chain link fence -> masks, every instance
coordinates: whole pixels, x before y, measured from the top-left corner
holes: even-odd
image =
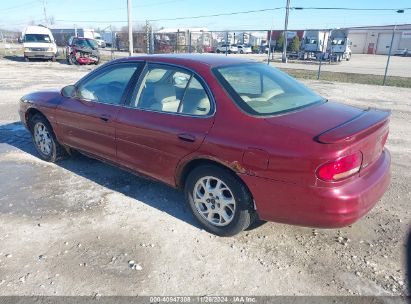
[[[15,32],[4,32],[0,31],[0,55],[3,56],[10,56],[14,55],[19,52],[22,48],[21,44],[19,42],[19,34]]]
[[[349,38],[351,39],[353,53],[350,61],[343,60],[335,62],[326,59],[322,56],[313,56],[308,60],[301,60],[296,51],[301,45],[304,31],[295,31],[296,35],[292,38],[288,36],[288,64],[281,63],[281,55],[284,38],[281,37],[283,31],[257,30],[220,31],[196,30],[170,30],[164,29],[155,31],[148,25],[133,31],[133,45],[135,54],[189,53],[220,53],[230,55],[235,52],[238,57],[242,53],[249,58],[276,66],[294,77],[299,78],[370,84],[385,84],[411,88],[411,26],[404,27],[400,30],[385,29],[378,32],[373,28],[367,28],[355,29]],[[119,30],[111,30],[111,26],[100,32],[108,46],[100,51],[105,57],[104,61],[128,55],[128,32],[126,27]],[[22,56],[23,45],[18,41],[21,33],[0,31],[0,56],[6,57],[15,56]],[[74,35],[74,28],[71,32],[54,34],[61,56],[64,60],[65,47],[70,37]],[[398,48],[403,48],[408,57],[392,56],[390,61],[386,55],[378,55],[378,50],[388,52],[394,55]],[[375,36],[377,42],[365,40],[369,36]],[[373,52],[370,53],[370,46],[373,46]]]

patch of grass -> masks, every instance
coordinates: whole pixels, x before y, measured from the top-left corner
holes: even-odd
[[[325,71],[321,71],[320,80],[341,82],[352,83],[367,84],[374,85],[382,85],[383,81],[383,76],[381,75],[359,74],[355,73],[346,73]],[[294,69],[284,68],[279,68],[288,74],[293,77],[301,79],[317,79],[317,71],[313,70]],[[406,77],[392,76],[387,76],[386,86],[390,86],[411,88],[411,78]]]

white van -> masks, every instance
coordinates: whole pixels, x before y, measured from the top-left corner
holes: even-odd
[[[57,53],[57,47],[53,36],[50,30],[43,26],[28,26],[22,33],[23,44],[24,48],[24,57],[26,61],[35,58],[45,59],[55,61]]]

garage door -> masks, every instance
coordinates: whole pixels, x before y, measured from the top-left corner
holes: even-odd
[[[350,33],[349,36],[348,36],[352,44],[351,45],[351,49],[353,54],[361,54],[366,52],[365,47],[367,34],[365,33]]]
[[[388,54],[389,52],[392,37],[392,33],[380,33],[378,36],[376,54]],[[398,48],[401,35],[400,33],[396,33],[394,37],[393,45],[391,54],[393,54]]]

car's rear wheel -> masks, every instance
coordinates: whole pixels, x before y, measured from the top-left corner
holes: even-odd
[[[185,195],[192,212],[195,217],[207,231],[220,236],[231,236],[240,232],[249,227],[256,217],[256,214],[253,208],[253,203],[252,198],[247,188],[241,180],[228,170],[214,165],[204,165],[194,169],[187,177],[185,187]]]
[[[66,155],[65,149],[57,141],[51,126],[45,117],[37,114],[38,115],[34,115],[30,121],[30,128],[32,135],[33,141],[36,149],[40,157],[45,161],[54,162]]]

